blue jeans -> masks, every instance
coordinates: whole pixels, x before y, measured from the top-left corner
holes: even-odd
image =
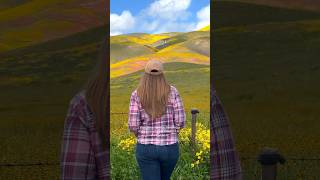
[[[170,180],[170,177],[174,169],[179,158],[179,143],[177,143],[169,145],[164,145],[164,146],[149,144],[143,144],[137,143],[136,148],[136,159],[138,163],[143,180]]]

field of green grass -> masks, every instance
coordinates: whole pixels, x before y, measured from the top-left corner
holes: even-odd
[[[0,179],[58,179],[60,172],[59,165],[58,167],[64,119],[66,115],[68,106],[71,99],[81,88],[97,61],[97,48],[95,48],[102,40],[104,36],[106,27],[100,27],[81,33],[66,38],[54,40],[47,43],[10,51],[1,54],[0,57],[0,123],[1,130],[0,137]],[[30,164],[37,164],[43,163],[48,165],[23,166]],[[1,166],[7,164],[18,164],[22,166]]]
[[[319,120],[320,92],[319,80],[320,76],[320,65],[319,61],[320,53],[320,13],[268,8],[262,6],[250,5],[239,3],[227,3],[219,2],[214,9],[217,21],[214,37],[212,53],[214,70],[214,85],[221,99],[230,118],[237,148],[241,157],[256,157],[262,148],[267,146],[277,148],[286,158],[320,158],[318,150],[320,146],[318,126],[320,126]],[[294,162],[289,160],[288,171],[283,168],[280,174],[281,179],[285,179],[285,173],[289,171],[289,176],[293,179],[311,179],[319,176],[319,161],[302,161]],[[250,169],[247,164],[243,164],[245,171]],[[240,12],[244,13],[238,16]]]
[[[156,35],[152,34],[132,34],[116,36],[111,37],[111,81],[110,85],[111,91],[110,98],[111,108],[111,120],[110,124],[111,136],[111,151],[112,179],[138,179],[140,175],[139,169],[135,159],[134,150],[136,140],[128,130],[128,118],[129,102],[132,91],[136,88],[140,79],[144,72],[142,64],[146,61],[152,58],[159,58],[164,62],[165,76],[170,85],[174,85],[178,90],[182,98],[187,116],[187,127],[180,133],[180,157],[178,163],[172,176],[173,179],[183,179],[188,176],[191,179],[209,179],[209,148],[207,150],[205,145],[201,145],[201,142],[207,142],[209,147],[209,140],[210,135],[209,124],[209,117],[210,94],[209,87],[210,83],[209,50],[209,31],[198,31],[194,32],[171,34],[162,34]],[[204,130],[199,129],[199,136],[198,143],[199,147],[196,151],[203,154],[198,157],[193,155],[191,149],[189,142],[183,140],[184,134],[190,135],[191,119],[190,108],[197,108],[200,112],[197,121],[204,125]],[[169,38],[168,42],[165,47],[159,48],[159,41],[164,38]],[[204,65],[195,61],[199,57],[203,58]],[[130,147],[128,152],[125,148]],[[201,160],[200,156],[205,159]],[[200,162],[198,165],[193,164]],[[199,162],[196,158],[200,158]]]
[[[209,95],[209,85],[210,79],[209,75],[210,71],[210,67],[207,65],[201,65],[189,63],[177,62],[173,62],[171,63],[165,63],[164,66],[165,72],[164,70],[165,76],[168,82],[176,87],[181,95],[182,98],[185,105],[186,111],[190,111],[194,107],[198,108],[200,111],[207,112],[211,111],[208,106],[210,102]],[[111,96],[111,112],[128,112],[130,96],[132,92],[137,86],[141,76],[144,72],[143,70],[139,70],[139,71],[132,74],[111,79],[110,87],[111,91],[110,98]],[[188,78],[184,77],[188,74]]]
[[[127,115],[129,107],[129,102],[131,93],[137,86],[143,72],[141,69],[140,71],[124,76],[112,79],[110,84],[111,92],[111,113],[117,113],[122,112],[125,114],[115,114],[111,115],[111,149],[112,177],[116,179],[124,179],[127,177],[135,177],[136,180],[140,175],[133,151],[127,152],[118,147],[120,141],[130,136],[127,125],[128,120]],[[169,83],[177,88],[183,101],[187,117],[187,127],[191,127],[191,108],[197,108],[200,112],[197,120],[209,129],[209,105],[210,101],[209,96],[209,85],[210,81],[209,77],[210,69],[209,65],[199,65],[190,63],[174,62],[172,63],[164,63],[165,74],[166,78]],[[180,158],[173,176],[174,179],[189,176],[187,177],[198,179],[208,178],[209,172],[208,165],[203,164],[196,169],[190,167],[193,157],[190,151],[190,145],[181,143]],[[122,168],[126,166],[126,170]],[[188,78],[185,77],[187,73]],[[204,156],[207,158],[210,156]]]
[[[319,13],[314,12],[312,11],[296,10],[280,8],[269,6],[251,4],[238,2],[233,0],[228,1],[217,1],[213,3],[214,5],[213,17],[214,19],[214,28],[218,28],[234,26],[242,26],[256,24],[264,24],[272,22],[284,22],[302,20],[318,19]]]
[[[63,1],[57,0],[17,0],[13,1],[3,0],[0,3],[0,19],[1,33],[0,52],[3,52],[14,49],[33,45],[45,42],[54,39],[69,36],[77,32],[81,32],[101,25],[105,22],[103,18],[104,10],[100,5],[104,3],[101,0],[93,2],[92,0],[67,0]]]
[[[320,150],[319,131],[319,87],[320,66],[319,62],[320,36],[320,15],[313,12],[290,10],[231,2],[227,3],[220,2],[215,4],[214,12],[216,21],[213,38],[214,42],[211,54],[213,58],[214,72],[214,83],[218,93],[221,98],[230,118],[236,145],[241,157],[256,157],[261,148],[267,146],[278,148],[285,157],[312,157],[319,158],[318,148]],[[15,163],[25,164],[42,162],[52,164],[47,166],[0,166],[0,179],[26,178],[31,179],[57,179],[59,175],[59,157],[64,118],[67,112],[68,104],[74,94],[78,92],[96,62],[96,47],[105,33],[105,27],[100,27],[66,38],[56,40],[46,43],[0,53],[0,125],[1,129],[0,138],[0,164]],[[186,105],[188,114],[192,106],[200,109],[200,113],[208,110],[204,104],[209,103],[209,94],[199,97],[197,93],[209,93],[205,89],[209,87],[208,65],[196,65],[188,63],[177,62],[166,65],[167,80],[178,88]],[[118,77],[111,79],[111,93],[118,92],[120,96],[112,96],[111,102],[118,102],[111,107],[113,112],[127,111],[130,93],[135,87],[138,81],[141,70],[132,74]],[[285,179],[285,172],[289,173],[293,179],[318,179],[319,163],[315,161],[291,162],[288,171],[280,165],[279,179]],[[255,161],[249,162],[243,160],[243,169],[247,174],[246,179],[256,179],[249,172],[259,170],[259,166]],[[132,160],[132,156],[127,156],[126,152],[113,148],[111,153],[119,153],[118,158],[125,157]],[[125,115],[118,119],[122,123],[126,121]],[[183,72],[191,73],[186,78]],[[137,169],[133,169],[133,174],[138,174]],[[119,167],[117,174],[123,173]],[[111,126],[119,127],[117,122]],[[174,75],[173,71],[182,72]],[[186,79],[186,83],[178,79]],[[122,167],[123,163],[116,166]],[[125,89],[120,87],[130,87]]]
[[[25,178],[28,174],[28,178],[38,179],[49,178],[54,179],[58,178],[59,172],[58,168],[61,138],[62,138],[63,123],[67,110],[69,102],[74,94],[78,92],[90,73],[96,62],[98,44],[102,39],[106,27],[100,27],[65,38],[50,41],[46,43],[4,52],[0,54],[0,80],[1,91],[0,96],[1,100],[0,109],[1,122],[0,126],[5,129],[1,135],[0,147],[1,151],[1,165],[12,164],[20,164],[21,166],[1,166],[0,170],[1,178],[8,179],[15,177]],[[209,91],[204,90],[209,88],[209,65],[193,65],[189,63],[171,63],[166,69],[169,82],[175,84],[183,96],[190,95],[190,99],[185,98],[185,103],[188,113],[191,107],[187,107],[193,95],[196,107],[208,113],[208,107],[204,105],[209,103]],[[198,90],[205,96],[198,100],[195,92],[191,92],[187,85],[180,82],[178,78],[183,78],[183,73],[190,73],[193,80],[197,81],[196,77],[202,77],[201,82],[196,82],[199,86],[192,87],[193,90]],[[124,82],[138,74],[132,74],[127,76],[112,79],[112,82]],[[201,118],[203,122],[208,122],[209,113]],[[28,164],[39,164],[37,163],[48,164],[44,165],[24,166]],[[173,76],[174,71],[180,72],[177,76]],[[117,110],[122,111],[127,110],[122,108]],[[32,171],[32,176],[27,173]],[[138,79],[133,80],[136,84]]]

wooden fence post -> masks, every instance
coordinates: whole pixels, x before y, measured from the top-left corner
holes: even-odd
[[[258,161],[261,165],[262,169],[261,178],[261,180],[276,180],[277,172],[277,164],[278,162],[282,164],[286,162],[285,161],[284,157],[280,154],[278,152],[276,149],[265,147],[261,152],[258,157]]]
[[[195,149],[196,145],[195,147],[196,139],[196,114],[200,112],[196,109],[194,108],[192,109],[191,110],[192,118],[191,123],[192,127],[190,128],[192,128],[191,137],[191,141],[192,151],[194,155],[195,153]]]

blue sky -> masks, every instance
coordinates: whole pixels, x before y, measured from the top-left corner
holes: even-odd
[[[132,33],[153,33],[176,32],[183,32],[196,30],[210,24],[210,0],[111,0],[110,15],[110,35],[114,35]]]

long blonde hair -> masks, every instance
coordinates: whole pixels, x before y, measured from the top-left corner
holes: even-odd
[[[143,73],[145,74],[141,77],[139,84],[137,88],[137,93],[140,99],[143,108],[149,116],[153,119],[157,117],[160,117],[166,110],[166,106],[168,101],[168,97],[170,92],[170,86],[166,80],[164,75],[163,73],[158,75],[152,75],[147,73]]]
[[[100,138],[103,150],[107,150],[110,145],[109,139],[107,136],[110,130],[108,126],[109,116],[109,109],[110,109],[109,105],[110,101],[109,92],[110,92],[109,85],[110,80],[109,79],[110,75],[109,68],[110,64],[109,63],[109,55],[108,51],[109,47],[106,36],[100,44],[100,53],[98,61],[95,68],[93,69],[93,73],[85,85],[86,92],[85,96],[88,104],[95,117],[96,125],[97,130]]]

